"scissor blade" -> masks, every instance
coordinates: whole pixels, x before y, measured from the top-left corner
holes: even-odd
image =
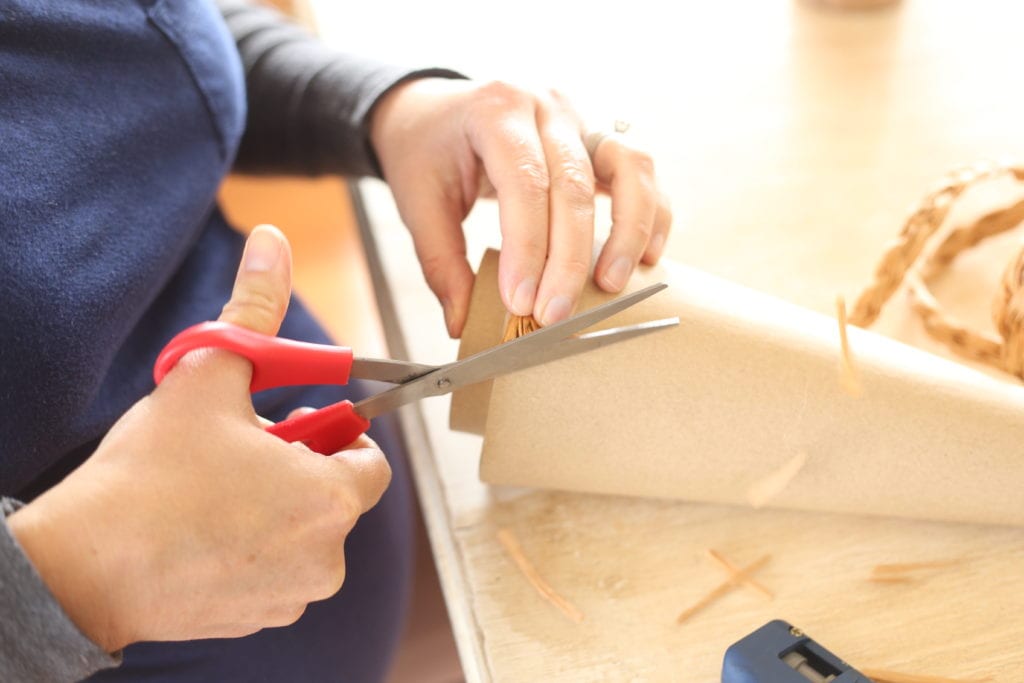
[[[638,335],[637,328],[643,328],[644,324],[610,331],[602,337],[599,345],[594,342],[575,347],[568,343],[576,340],[565,338],[631,306],[666,288],[665,284],[656,284],[587,311],[509,342],[490,348],[460,361],[448,364],[397,387],[357,403],[355,409],[362,416],[369,419],[409,402],[430,396],[439,395],[504,374],[634,337]],[[638,333],[642,334],[665,328],[656,326]],[[557,352],[553,351],[564,344],[565,348]]]
[[[530,359],[530,365],[523,367],[531,367],[597,349],[668,328],[677,326],[680,322],[678,317],[674,317],[588,333],[566,339],[543,351],[538,352],[535,356]]]
[[[350,370],[350,376],[355,378],[371,380],[396,384],[402,384],[433,371],[437,370],[439,366],[421,364],[405,361],[365,358],[353,358]]]

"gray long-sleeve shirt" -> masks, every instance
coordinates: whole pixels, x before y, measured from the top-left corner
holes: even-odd
[[[242,0],[216,0],[240,54],[245,73],[248,113],[235,167],[246,172],[339,173],[350,175],[380,174],[368,138],[368,118],[373,106],[388,89],[403,80],[424,76],[458,77],[450,71],[431,69],[417,71],[331,51],[273,11]],[[4,523],[0,525],[0,681],[76,681],[98,670],[118,665],[119,657],[104,652],[84,636],[67,617]],[[69,71],[76,68],[73,50],[87,22],[76,23],[75,9],[56,11],[50,2],[25,0],[17,10],[0,9],[0,45],[11,50],[16,58],[52,59],[37,43],[24,40],[26,27],[60,25],[51,33],[59,38],[52,46]],[[0,100],[0,108],[17,105],[18,89],[12,88]],[[7,497],[0,502],[4,519],[15,510],[18,503]],[[204,92],[209,106],[223,106],[223,93]],[[188,49],[208,49],[203,45],[189,46],[187,34],[174,37],[182,42],[186,59]],[[137,4],[153,16],[159,3],[142,0]],[[146,66],[126,60],[115,69],[142,69]],[[102,27],[106,31],[118,31],[121,24],[113,20]],[[88,136],[89,121],[81,121],[82,130],[68,133]],[[12,494],[8,482],[0,481],[0,494]],[[160,29],[166,32],[178,26],[169,22]],[[40,134],[46,134],[45,120],[40,119]],[[15,51],[25,45],[24,55]],[[118,12],[112,2],[109,12]],[[163,37],[154,32],[153,41]],[[130,0],[117,6],[131,6]]]
[[[99,669],[115,666],[120,662],[120,656],[107,654],[81,633],[65,614],[11,534],[5,523],[0,528],[0,681],[71,681],[78,680]],[[5,517],[17,509],[17,504],[9,499],[0,499],[0,509]]]

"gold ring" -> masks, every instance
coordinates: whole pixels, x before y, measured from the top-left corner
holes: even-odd
[[[596,131],[586,134],[583,139],[586,150],[591,160],[593,160],[595,156],[597,148],[605,138],[615,134],[622,134],[629,130],[630,126],[629,122],[622,120],[614,120],[612,131]]]

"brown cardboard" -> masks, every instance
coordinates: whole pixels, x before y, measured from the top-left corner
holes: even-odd
[[[483,481],[501,484],[747,505],[750,489],[805,452],[806,462],[766,507],[865,513],[932,519],[1023,525],[1024,517],[1024,389],[869,331],[851,327],[848,340],[862,379],[863,395],[853,398],[839,383],[839,329],[834,319],[678,264],[667,263],[656,269],[643,269],[630,281],[629,292],[656,281],[667,281],[669,289],[607,321],[609,326],[677,315],[682,321],[677,328],[499,378],[490,386],[462,392],[453,399],[452,427],[485,435],[480,472]],[[460,357],[497,342],[505,315],[496,288],[496,252],[488,252],[480,268]],[[611,297],[589,284],[580,308],[589,308]]]

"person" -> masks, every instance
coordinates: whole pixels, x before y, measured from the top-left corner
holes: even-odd
[[[216,207],[217,186],[228,171],[380,176],[388,182],[452,337],[463,328],[473,276],[465,257],[461,222],[479,196],[497,196],[502,234],[500,285],[505,306],[549,324],[572,313],[592,259],[595,190],[611,192],[613,228],[594,269],[596,282],[611,292],[622,288],[637,263],[658,260],[672,221],[649,157],[620,135],[590,137],[565,97],[497,82],[481,83],[442,68],[410,69],[332,51],[270,9],[239,0],[63,0],[4,0],[0,5],[0,283],[4,295],[0,314],[0,488],[5,521],[0,530],[0,679],[15,681],[380,681],[386,674],[405,611],[411,555],[409,479],[392,424],[378,419],[370,436],[327,458],[264,433],[262,417],[280,420],[298,405],[321,405],[366,392],[359,384],[247,393],[251,366],[228,352],[190,353],[155,390],[150,372],[157,353],[175,333],[196,322],[218,318],[269,334],[327,343],[326,336],[290,289],[290,251],[285,237],[271,226],[256,229],[245,244]]]

